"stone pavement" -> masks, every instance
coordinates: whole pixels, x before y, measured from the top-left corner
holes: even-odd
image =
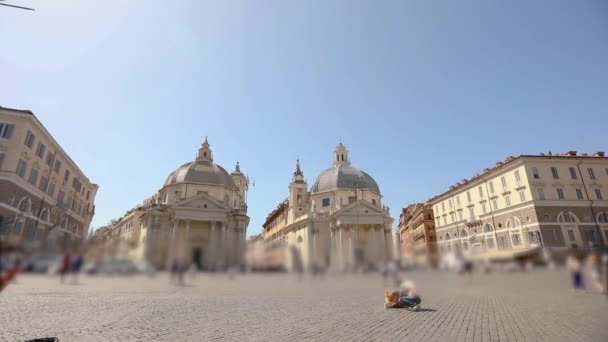
[[[275,274],[238,275],[233,281],[225,275],[198,274],[194,279],[186,278],[187,286],[171,285],[166,274],[160,274],[153,280],[143,276],[124,278],[82,277],[79,285],[61,285],[56,277],[23,276],[0,295],[0,341],[16,341],[45,336],[58,336],[61,342],[72,341],[373,341],[608,341],[608,301],[601,295],[589,292],[574,293],[568,286],[568,275],[562,271],[536,271],[528,274],[513,275],[497,274],[460,277],[450,273],[422,272],[410,273],[406,277],[414,281],[423,299],[423,311],[411,312],[400,309],[384,310],[383,305],[383,283],[378,276],[337,276],[319,280],[304,278],[300,283],[293,275]]]

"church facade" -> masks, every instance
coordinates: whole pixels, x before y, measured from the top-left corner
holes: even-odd
[[[196,160],[183,164],[168,176],[162,188],[142,206],[135,209],[137,221],[135,225],[122,222],[114,226],[134,230],[125,237],[132,246],[128,253],[130,259],[147,261],[159,268],[165,268],[175,262],[195,265],[198,270],[221,270],[231,267],[242,267],[244,263],[244,254],[247,228],[249,221],[247,214],[247,194],[249,183],[248,179],[241,171],[238,162],[233,172],[229,174],[224,168],[214,162],[210,145],[206,138],[197,155]],[[109,227],[108,235],[112,234],[113,227]],[[135,215],[125,215],[126,220]],[[115,235],[124,236],[123,232]]]
[[[375,267],[393,258],[393,243],[391,228],[393,220],[390,216],[388,207],[382,206],[382,196],[375,180],[366,173],[351,165],[349,152],[341,142],[334,151],[333,165],[319,175],[309,190],[298,160],[292,181],[289,185],[289,195],[287,201],[287,221],[281,233],[285,249],[285,268],[290,271],[309,270],[328,267],[337,270],[348,270],[363,266]]]

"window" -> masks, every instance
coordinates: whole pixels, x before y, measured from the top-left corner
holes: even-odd
[[[520,235],[518,234],[512,234],[512,239],[513,245],[519,245],[521,242]]]
[[[488,248],[494,248],[494,239],[490,238],[488,238],[487,240],[486,238],[486,243]]]
[[[474,220],[475,218],[475,216],[474,207],[470,207],[469,210],[469,215],[471,220]]]
[[[450,214],[451,223],[453,223],[455,220],[455,214],[453,213]]]
[[[445,202],[443,202],[441,203],[442,211],[443,213],[445,210]]]
[[[494,189],[493,182],[491,181],[487,184],[489,185],[489,189],[491,193],[494,193]]]
[[[483,191],[482,186],[479,186],[478,188],[480,198],[481,197],[483,197]]]
[[[484,202],[485,203],[481,203],[482,213],[485,214],[487,213],[486,203]]]
[[[462,211],[458,211],[458,215],[459,221],[462,221],[463,219]]]
[[[449,201],[449,208],[452,209],[453,209],[453,203],[451,199]]]
[[[558,188],[555,190],[557,191],[558,199],[563,200],[565,199],[564,193],[563,190],[564,189]]]
[[[545,196],[544,189],[542,188],[537,188],[537,193],[539,201],[540,200],[545,200]]]
[[[592,241],[592,242],[596,241],[596,237],[595,230],[586,230],[585,233],[585,237],[587,241]]]
[[[49,215],[48,210],[46,209],[44,210],[43,210],[41,214],[40,219],[44,221],[48,221]]]
[[[55,186],[55,182],[54,181],[52,182],[51,183],[49,187],[49,191],[48,192],[49,196],[54,197]]]
[[[491,225],[489,224],[485,224],[483,228],[484,233],[489,233],[493,231],[493,229]]]
[[[39,185],[39,189],[43,191],[44,192],[46,192],[48,185],[48,178],[43,176],[42,178],[41,176],[41,180]]]
[[[525,192],[524,190],[520,190],[519,193],[520,200],[521,202],[525,202],[526,200],[525,196]]]
[[[54,168],[54,172],[57,173],[61,172],[60,171],[61,166],[61,162],[60,160],[56,160]]]
[[[511,204],[510,199],[510,195],[505,195],[504,198],[506,205],[506,206],[510,206]]]
[[[582,200],[584,199],[582,190],[580,188],[576,188],[576,191],[577,199]]]
[[[551,170],[553,179],[559,179],[558,171],[556,167],[551,167]]]
[[[323,199],[322,200],[322,207],[329,207],[330,205],[330,200],[329,198],[325,198]]]
[[[23,223],[22,221],[18,221],[15,225],[14,230],[16,235],[20,235],[21,234],[22,226],[23,228]]]
[[[35,135],[30,131],[28,131],[26,137],[24,144],[29,148],[31,149],[33,147],[35,140]]]
[[[598,221],[601,223],[608,223],[608,214],[607,212],[603,212],[598,215]]]
[[[24,160],[20,159],[16,170],[17,175],[18,175],[22,178],[24,178],[26,171],[27,167],[27,163]]]
[[[456,198],[456,202],[457,206],[460,206],[460,199],[458,195]]]
[[[501,179],[501,183],[503,188],[506,188],[507,184],[506,181],[505,176],[502,176]]]
[[[514,173],[516,181],[519,182],[521,180],[519,170],[516,170]]]
[[[471,202],[471,198],[470,191],[467,191],[467,198],[468,202]]]
[[[496,210],[494,211],[498,210],[498,203],[496,199],[493,199],[492,202],[493,210]]]
[[[64,175],[64,179],[63,184],[65,185],[69,179],[70,175],[70,171],[68,170],[66,170]]]
[[[37,184],[38,170],[33,168],[32,167],[30,175],[29,180],[30,183],[35,186]]]
[[[596,178],[594,173],[594,169],[593,168],[589,168],[587,169],[588,171],[589,177],[591,180],[595,180]]]
[[[1,123],[0,124],[0,138],[7,139],[9,139],[11,135],[14,126],[13,124]]]
[[[0,153],[0,169],[2,169],[3,163],[5,156],[5,154],[4,153]]]
[[[39,142],[37,147],[36,154],[38,157],[42,159],[44,156],[44,154],[46,147],[42,142]]]
[[[594,189],[597,200],[603,200],[603,196],[601,191],[602,190],[597,188],[595,189]]]
[[[570,229],[568,231],[568,236],[570,241],[575,241],[575,238],[574,231]]]
[[[25,197],[25,198],[21,200],[18,206],[18,209],[22,212],[29,212],[31,209],[31,201],[29,198]]]
[[[60,207],[63,207],[64,202],[64,198],[65,194],[64,191],[60,190],[58,194],[57,200],[60,205]]]
[[[46,164],[50,167],[52,167],[54,156],[49,150],[47,153],[46,162]]]
[[[568,212],[563,212],[558,215],[558,222],[563,223],[576,223],[577,221],[577,220],[572,213]]]
[[[574,167],[570,167],[569,170],[570,174],[572,179],[577,179],[577,176],[576,171]]]
[[[538,169],[535,167],[532,168],[533,178],[536,179],[540,179],[540,175]]]

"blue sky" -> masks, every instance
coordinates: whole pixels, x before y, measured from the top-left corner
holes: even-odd
[[[237,159],[256,184],[248,196],[251,220],[248,235],[259,232],[267,213],[286,197],[297,155],[310,185],[331,162],[331,154],[340,136],[351,153],[352,163],[375,177],[394,218],[398,218],[399,208],[447,190],[448,186],[510,155],[577,150],[583,152],[605,151],[608,117],[608,1],[346,1],[198,1],[133,0],[128,2],[13,0],[14,4],[36,7],[36,13],[0,7],[0,106],[32,109],[90,179],[100,185],[93,227],[101,226],[156,192],[172,170],[193,158],[205,136],[209,136],[216,162],[231,171]]]

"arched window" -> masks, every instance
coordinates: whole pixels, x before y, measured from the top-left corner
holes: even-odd
[[[44,209],[41,214],[40,219],[44,221],[48,221],[49,217],[49,214],[47,209]]]
[[[507,228],[509,229],[513,228],[517,228],[521,226],[521,224],[520,220],[516,217],[512,217],[507,220]]]
[[[468,236],[468,232],[467,234],[466,230],[462,230],[461,232],[460,230],[460,236],[462,237],[466,237]]]
[[[603,212],[598,215],[598,222],[603,223],[608,223],[608,212]]]
[[[300,235],[297,239],[297,243],[302,243],[302,241],[303,241],[301,236]]]
[[[573,213],[569,212],[561,212],[558,216],[558,222],[561,223],[576,223],[579,221],[578,219]]]
[[[29,212],[31,209],[31,199],[30,201],[29,197],[24,197],[20,202],[18,206],[19,210],[23,212]]]
[[[494,230],[492,226],[488,223],[486,223],[483,227],[483,232],[486,233],[492,232]]]
[[[446,233],[445,235],[445,239],[448,240],[452,239],[451,238],[451,237],[450,233]]]

